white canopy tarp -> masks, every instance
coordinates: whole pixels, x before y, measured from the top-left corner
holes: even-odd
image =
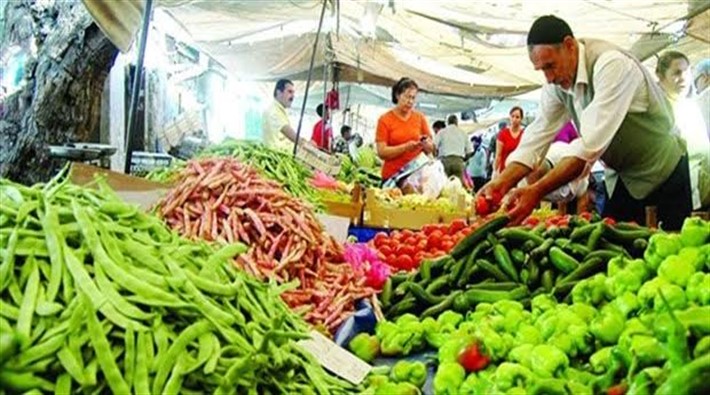
[[[334,64],[342,81],[367,82],[386,85],[404,75],[414,78],[425,91],[463,96],[506,96],[527,92],[543,83],[542,75],[531,67],[524,44],[527,30],[535,18],[545,14],[555,14],[567,20],[577,37],[593,37],[607,40],[631,50],[644,59],[664,48],[676,48],[686,53],[693,62],[710,56],[710,0],[657,1],[639,0],[606,1],[602,0],[513,0],[469,1],[383,0],[375,1],[329,0],[323,31],[330,37],[330,51],[326,51],[325,38],[317,51],[314,78],[322,78],[322,65]],[[157,4],[178,22],[197,47],[208,52],[231,72],[243,78],[274,79],[283,76],[305,79],[322,3],[317,0],[212,1],[202,0],[159,0]],[[123,50],[127,50],[140,23],[141,1],[106,2],[98,0],[83,0],[94,18],[111,39]]]

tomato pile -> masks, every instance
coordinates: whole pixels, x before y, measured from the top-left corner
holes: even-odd
[[[448,253],[459,241],[473,230],[475,226],[468,226],[464,220],[456,220],[448,225],[440,224],[425,225],[420,231],[404,230],[396,230],[388,234],[384,232],[378,232],[370,243],[378,252],[379,258],[393,268],[400,270],[412,270],[419,267],[423,259],[440,257]]]

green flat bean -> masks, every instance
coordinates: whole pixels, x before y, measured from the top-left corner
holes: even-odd
[[[130,318],[138,320],[148,320],[153,318],[153,314],[146,313],[123,298],[108,279],[105,274],[101,266],[97,265],[95,268],[95,277],[99,290],[107,296],[109,302],[121,313]]]
[[[85,386],[87,384],[84,370],[83,362],[81,358],[77,358],[68,346],[64,346],[57,354],[58,358],[62,366],[71,377],[78,383],[82,386]]]
[[[118,394],[126,394],[130,392],[130,389],[122,376],[111,352],[110,343],[106,337],[95,313],[89,311],[86,322],[91,343],[94,349],[95,354],[102,371],[105,379],[112,392]],[[86,298],[88,296],[84,295],[82,297]]]
[[[148,366],[150,357],[148,350],[151,350],[151,355],[153,346],[151,336],[149,332],[139,332],[137,335],[137,345],[135,367],[135,374],[133,387],[136,394],[150,394],[149,368]]]
[[[12,274],[14,270],[15,258],[15,251],[17,247],[19,236],[19,225],[17,225],[10,236],[5,252],[3,261],[0,265],[0,293],[7,287],[13,278]]]
[[[176,362],[179,356],[185,349],[189,343],[208,331],[212,330],[212,325],[209,321],[201,320],[191,325],[181,332],[167,351],[157,356],[156,363],[157,369],[152,388],[152,393],[158,394],[162,393],[163,387],[173,366]]]
[[[19,314],[19,309],[16,307],[12,305],[5,302],[4,300],[0,299],[0,316],[2,316],[10,319],[14,321],[17,321]]]
[[[136,336],[134,331],[130,330],[126,330],[124,337],[125,348],[124,361],[124,376],[127,383],[130,389],[133,385],[134,381],[135,370],[136,356]]]
[[[179,394],[182,385],[184,374],[183,372],[185,369],[184,365],[187,363],[183,356],[177,360],[177,362],[173,368],[169,378],[163,390],[162,394]]]
[[[124,288],[144,297],[153,305],[160,306],[168,306],[182,303],[180,299],[173,295],[151,284],[145,282],[123,269],[110,258],[102,246],[95,228],[91,222],[87,213],[75,202],[73,202],[75,215],[82,228],[82,233],[87,241],[96,264],[102,266],[108,276],[119,285]]]
[[[65,373],[58,377],[55,384],[54,393],[57,395],[62,395],[71,394],[72,392],[71,390],[72,378],[69,374]]]
[[[17,322],[17,334],[20,338],[21,348],[25,349],[29,344],[32,325],[32,320],[36,306],[39,287],[39,281],[40,277],[38,268],[35,265],[34,268],[29,276],[19,311]],[[31,267],[31,265],[26,266]]]
[[[15,278],[11,276],[10,282],[7,288],[11,298],[14,303],[18,306],[22,304],[23,298],[23,293]]]
[[[54,384],[29,372],[25,373],[19,373],[4,369],[0,371],[0,385],[3,389],[12,390],[19,392],[29,391],[38,388],[49,392],[54,390]]]
[[[16,366],[19,367],[24,367],[28,366],[33,362],[40,360],[56,352],[62,347],[66,338],[66,334],[58,334],[58,335],[43,342],[27,349],[18,356]]]

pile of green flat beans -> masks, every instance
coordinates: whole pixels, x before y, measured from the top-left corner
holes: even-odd
[[[0,394],[26,392],[148,394],[192,393],[259,394],[296,393],[330,394],[357,391],[351,385],[328,374],[296,341],[307,337],[307,326],[301,318],[289,311],[278,295],[284,288],[259,282],[233,267],[232,258],[247,248],[238,243],[216,249],[209,245],[185,240],[166,228],[161,221],[118,199],[106,185],[98,180],[94,188],[79,187],[60,180],[62,174],[48,184],[26,187],[0,178],[0,374]]]

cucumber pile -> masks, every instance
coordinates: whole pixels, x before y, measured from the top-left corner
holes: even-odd
[[[379,299],[381,306],[386,317],[393,319],[407,313],[418,314],[422,317],[435,316],[446,310],[453,310],[464,313],[475,307],[479,303],[491,303],[501,300],[514,300],[526,303],[534,296],[541,293],[552,293],[560,300],[567,299],[573,287],[581,280],[604,271],[609,260],[618,256],[633,258],[641,257],[654,230],[629,223],[616,223],[598,218],[589,220],[574,215],[567,226],[507,227],[509,220],[505,215],[489,220],[467,236],[447,255],[436,260],[425,260],[416,272],[392,276],[385,285]]]

